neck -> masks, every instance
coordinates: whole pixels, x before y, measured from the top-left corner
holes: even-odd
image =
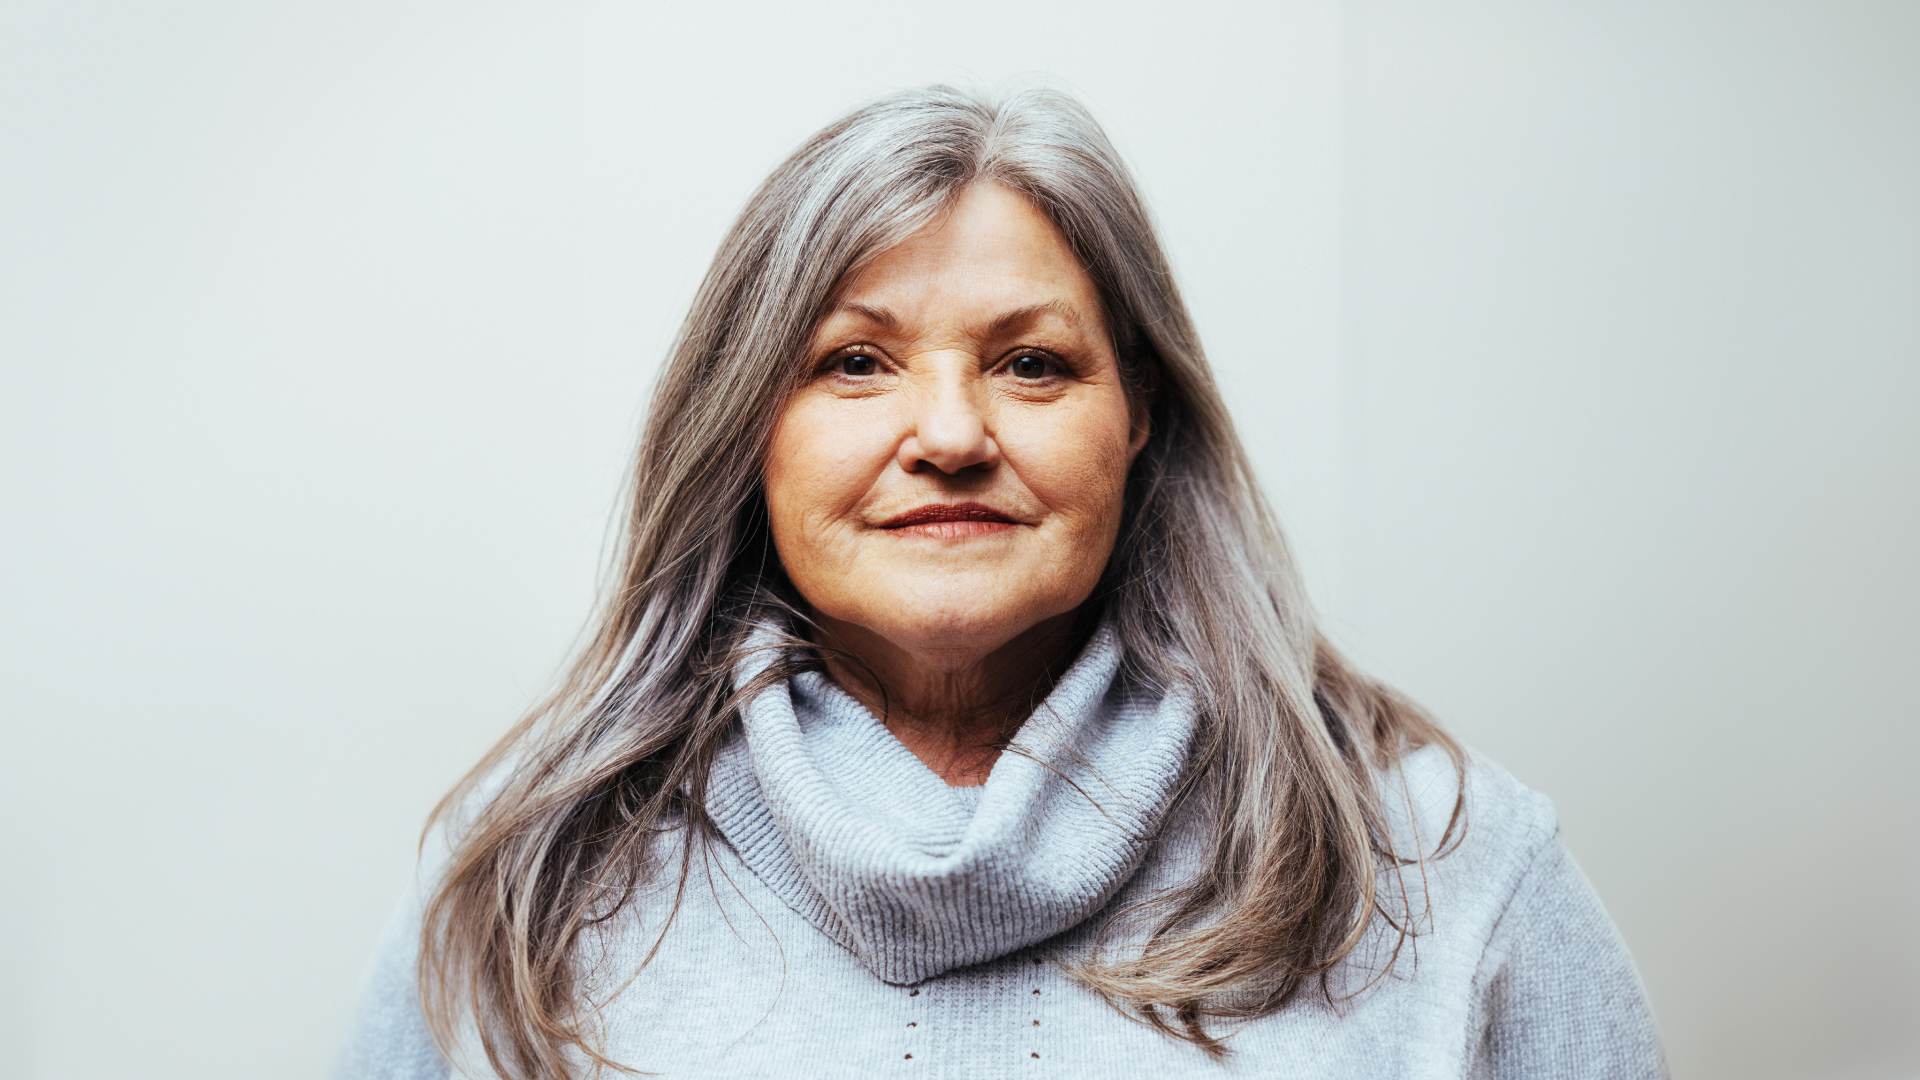
[[[827,673],[840,686],[882,720],[887,729],[951,787],[982,784],[1003,749],[1070,660],[1075,637],[1072,613],[1045,620],[1005,643],[988,650],[903,648],[864,628],[817,614],[820,643],[828,648]]]

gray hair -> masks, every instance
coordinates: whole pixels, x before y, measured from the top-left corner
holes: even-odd
[[[940,217],[970,183],[995,181],[1023,193],[1058,226],[1097,286],[1128,391],[1149,406],[1152,432],[1129,472],[1120,536],[1093,599],[1119,635],[1130,679],[1192,693],[1201,721],[1183,797],[1204,798],[1212,824],[1206,871],[1151,903],[1143,943],[1118,955],[1097,947],[1075,970],[1088,985],[1165,1033],[1222,1054],[1206,1019],[1271,1013],[1344,958],[1378,917],[1406,935],[1411,922],[1383,909],[1378,874],[1404,862],[1392,853],[1375,779],[1412,747],[1435,742],[1461,763],[1459,748],[1416,707],[1353,670],[1321,636],[1277,525],[1258,488],[1134,182],[1097,123],[1079,103],[1053,90],[1027,90],[996,100],[934,86],[895,94],[855,111],[812,137],[765,180],[724,240],[656,386],[633,469],[623,540],[590,638],[556,692],[522,721],[439,806],[436,821],[477,796],[482,776],[507,775],[458,837],[448,869],[428,904],[420,960],[421,997],[436,1037],[449,1046],[460,1016],[473,1017],[495,1071],[512,1078],[568,1076],[567,1047],[606,1067],[574,999],[574,952],[584,927],[617,911],[634,886],[660,872],[652,838],[677,823],[687,851],[715,835],[703,809],[707,770],[743,699],[804,661],[778,664],[744,690],[730,683],[753,624],[773,613],[806,617],[772,550],[760,477],[771,430],[806,369],[798,360],[837,288],[867,262]]]

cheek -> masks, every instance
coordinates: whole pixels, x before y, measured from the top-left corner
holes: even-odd
[[[1129,464],[1130,415],[1123,395],[1115,389],[1048,408],[1035,409],[1004,426],[1001,442],[1027,487],[1080,539],[1099,543],[1098,560],[1103,566],[1109,543],[1120,519]]]
[[[804,391],[785,409],[772,434],[763,479],[771,529],[781,559],[792,574],[826,556],[836,526],[846,522],[872,485],[876,459],[884,463],[887,455],[876,439],[865,438],[877,425],[850,423],[833,407],[844,402],[822,401]]]

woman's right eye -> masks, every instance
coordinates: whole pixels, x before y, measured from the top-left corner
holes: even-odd
[[[850,376],[859,377],[869,376],[878,373],[878,363],[876,359],[866,354],[850,354],[840,358],[837,364],[840,373]]]

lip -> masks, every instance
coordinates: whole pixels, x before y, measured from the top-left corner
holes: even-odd
[[[878,527],[896,536],[913,536],[942,541],[958,541],[1005,533],[1020,523],[1005,513],[987,505],[969,502],[953,504],[929,504],[906,511],[882,522]]]
[[[927,504],[895,516],[881,523],[879,527],[886,529],[898,529],[949,523],[967,523],[1013,525],[1018,523],[1006,514],[984,504],[969,502],[952,504]]]

